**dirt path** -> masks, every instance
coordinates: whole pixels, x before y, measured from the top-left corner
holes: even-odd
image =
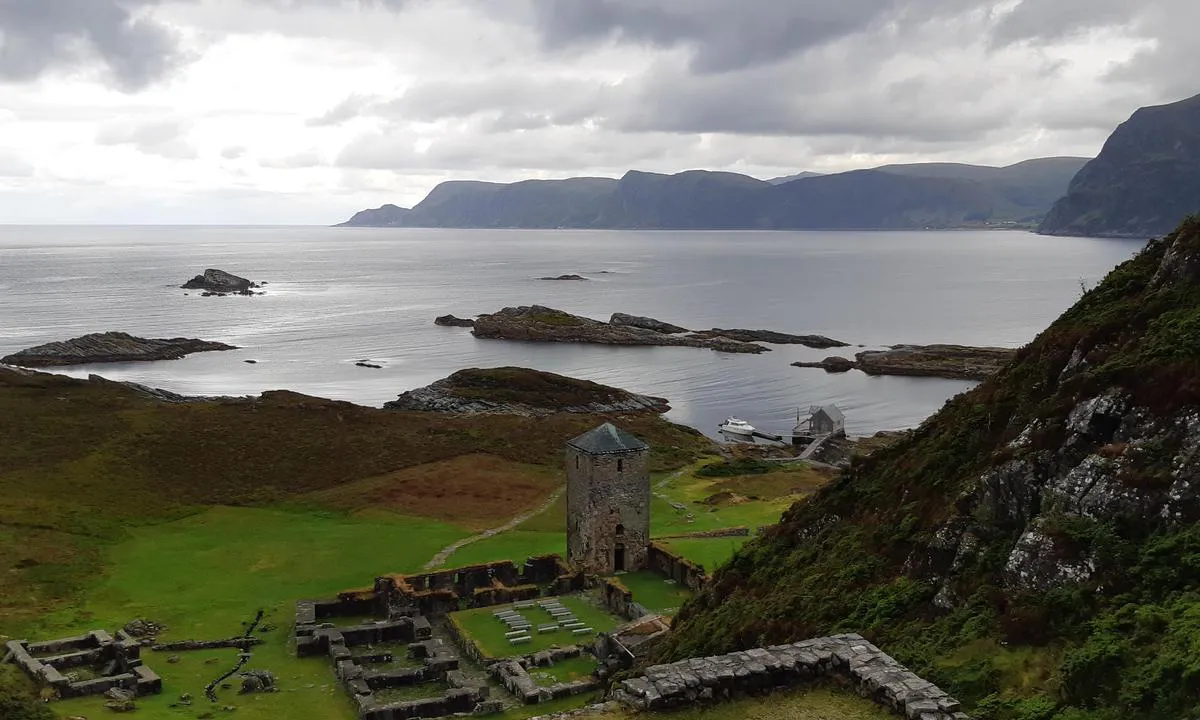
[[[546,511],[562,496],[566,489],[564,485],[555,491],[542,505],[535,509],[511,519],[503,525],[457,541],[439,551],[431,560],[424,565],[425,570],[435,569],[442,566],[453,553],[465,546],[486,538],[511,530],[528,520]]]

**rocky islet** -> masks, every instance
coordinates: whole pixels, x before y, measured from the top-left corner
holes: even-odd
[[[201,352],[234,350],[235,346],[222,343],[189,338],[170,338],[150,339],[137,337],[123,332],[106,332],[89,334],[63,341],[49,343],[25,349],[0,359],[0,363],[32,368],[66,366],[84,364],[168,360],[179,359],[189,354]]]

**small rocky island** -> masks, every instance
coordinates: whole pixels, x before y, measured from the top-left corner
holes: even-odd
[[[253,282],[248,279],[217,269],[206,269],[202,274],[196,276],[181,286],[183,289],[202,290],[205,296],[221,296],[233,294],[249,296],[262,293],[254,293],[253,290],[261,288],[261,284]]]
[[[733,353],[763,353],[771,349],[757,343],[802,344],[815,348],[844,347],[846,343],[819,335],[794,335],[767,330],[719,329],[696,331],[648,317],[614,312],[608,323],[542,306],[506,307],[496,313],[481,315],[473,321],[446,314],[435,319],[436,325],[474,327],[473,334],[479,338],[519,340],[541,342],[560,342],[621,345],[698,347]]]
[[[665,399],[631,393],[617,388],[547,372],[515,367],[501,367],[488,369],[471,368],[459,371],[430,385],[403,393],[395,400],[384,405],[386,409],[461,414],[494,413],[541,416],[560,412],[593,414],[663,413],[671,409]]]
[[[532,341],[641,346],[678,346],[703,348],[732,353],[760,353],[770,350],[760,345],[717,337],[702,337],[691,334],[673,335],[628,325],[615,325],[542,306],[506,307],[496,313],[481,315],[475,321],[473,333],[478,338]]]
[[[844,357],[832,356],[818,362],[794,362],[793,366],[821,368],[833,373],[858,369],[870,375],[893,375],[938,377],[952,379],[982,380],[996,373],[1013,359],[1016,350],[1005,348],[937,344],[924,346],[916,345],[897,345],[884,350],[857,352],[854,362]]]
[[[539,280],[550,281],[585,281],[589,278],[576,274],[565,274],[557,276],[547,276],[538,278]]]
[[[452,327],[474,327],[475,321],[468,318],[459,318],[452,314],[445,315],[436,317],[434,323],[439,326]]]
[[[235,346],[222,343],[186,338],[150,339],[133,336],[123,332],[91,333],[65,341],[48,343],[23,350],[0,359],[0,363],[30,368],[65,366],[83,364],[167,360],[179,359],[189,354],[200,352],[234,350]]]

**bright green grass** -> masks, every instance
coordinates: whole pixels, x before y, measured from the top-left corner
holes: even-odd
[[[779,692],[757,697],[749,697],[702,707],[692,707],[668,711],[634,713],[624,708],[588,716],[590,720],[629,720],[636,717],[640,720],[894,720],[895,716],[869,700],[842,690],[815,688],[788,692]]]
[[[590,642],[596,635],[573,635],[569,630],[561,629],[555,632],[543,634],[537,633],[537,625],[553,623],[552,615],[539,608],[518,611],[535,626],[531,630],[532,642],[516,645],[510,644],[505,636],[508,626],[493,615],[495,610],[511,607],[506,605],[468,610],[453,613],[450,617],[485,654],[493,658],[500,658],[526,655],[546,649],[554,645],[565,646]],[[567,596],[559,598],[563,605],[574,612],[576,618],[597,633],[614,629],[619,620],[603,609],[581,597]]]
[[[520,530],[512,530],[468,544],[450,555],[442,567],[458,567],[475,564],[506,560],[511,560],[517,563],[518,567],[529,557],[550,554],[566,555],[566,541],[564,532],[532,532]]]
[[[711,575],[719,566],[727,561],[751,537],[745,536],[716,538],[684,538],[658,541],[671,550],[687,559],[700,565]]]
[[[744,526],[753,530],[761,526],[777,523],[782,513],[796,501],[796,496],[781,497],[771,500],[753,500],[723,507],[715,507],[698,503],[714,493],[714,486],[726,479],[720,478],[698,478],[687,471],[666,481],[653,481],[655,494],[652,499],[651,514],[651,534],[656,537]],[[672,502],[685,506],[684,510],[673,508]]]
[[[222,638],[237,634],[260,606],[268,612],[264,621],[275,629],[257,635],[266,641],[256,648],[248,669],[267,669],[278,675],[281,691],[275,694],[238,696],[235,688],[221,691],[218,707],[232,704],[241,720],[297,719],[350,720],[355,716],[351,702],[334,677],[329,662],[324,658],[296,659],[289,642],[295,600],[330,596],[343,589],[368,586],[379,573],[415,571],[443,546],[466,534],[457,528],[437,522],[393,516],[361,519],[322,513],[298,513],[246,508],[215,508],[183,520],[131,530],[131,537],[105,551],[106,575],[97,576],[78,610],[48,615],[39,628],[35,639],[56,637],[98,627],[113,630],[135,617],[146,617],[169,626],[161,640]],[[145,652],[145,663],[164,678],[164,693],[139,700],[137,716],[143,720],[193,718],[212,707],[203,696],[204,685],[236,664],[236,650],[179,652],[180,663],[168,664],[164,653]],[[56,702],[51,706],[62,716],[103,717],[108,712],[99,698]],[[193,695],[192,707],[168,708],[183,692]]]
[[[529,669],[530,676],[541,686],[549,687],[557,683],[567,683],[589,678],[598,666],[598,662],[592,656],[585,653],[577,658],[573,658],[559,662],[547,667],[537,667]]]
[[[688,588],[666,580],[662,575],[647,570],[619,575],[616,579],[633,593],[634,600],[652,613],[674,615],[687,599],[693,594]]]

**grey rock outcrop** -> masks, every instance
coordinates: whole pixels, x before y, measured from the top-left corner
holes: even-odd
[[[830,373],[842,373],[854,369],[856,366],[855,362],[843,357],[837,356],[829,356],[818,362],[795,362],[791,364],[796,367],[815,368],[821,368]]]
[[[994,347],[977,347],[942,344],[929,345],[897,345],[883,351],[865,351],[856,354],[856,367],[869,375],[901,375],[938,377],[956,379],[984,379],[994,374],[1010,362],[1017,352],[1013,349]]]
[[[476,321],[466,318],[459,318],[451,314],[436,317],[434,321],[435,325],[449,327],[474,327]]]
[[[478,338],[532,341],[642,346],[676,346],[695,347],[735,353],[761,353],[770,349],[757,344],[741,342],[721,337],[703,337],[695,335],[670,335],[637,327],[615,325],[542,306],[506,307],[495,313],[480,316],[476,319],[473,334]]]
[[[49,343],[26,349],[0,359],[0,363],[28,367],[49,367],[96,363],[167,360],[178,359],[192,353],[232,350],[236,347],[222,343],[186,338],[150,339],[136,337],[124,332],[106,332],[89,334],[65,341]]]
[[[848,343],[818,335],[796,335],[767,330],[733,329],[725,329],[716,328],[705,331],[699,331],[695,334],[700,337],[723,338],[743,342],[764,342],[774,344],[798,344],[819,349],[839,347],[849,347]]]
[[[557,413],[614,414],[651,412],[664,413],[670,409],[666,399],[630,393],[620,389],[542,371],[511,367],[507,368],[461,370],[428,386],[404,392],[395,400],[385,404],[385,408],[395,410],[467,414],[490,413],[540,416]]]
[[[217,269],[206,269],[202,274],[196,276],[181,286],[184,289],[203,290],[214,293],[238,293],[247,292],[254,288],[260,287],[260,285],[242,277]]]
[[[665,334],[689,333],[688,329],[652,318],[643,316],[636,316],[623,313],[614,313],[609,320],[609,325],[635,327]]]

